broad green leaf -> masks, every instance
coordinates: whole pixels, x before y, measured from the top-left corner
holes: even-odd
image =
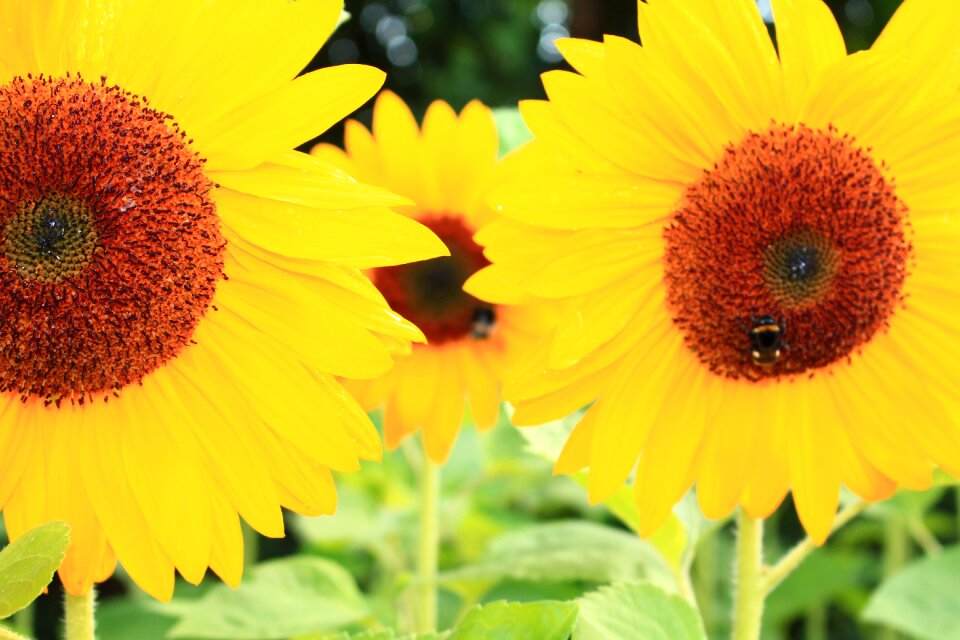
[[[6,618],[27,606],[40,595],[52,579],[53,574],[62,562],[69,544],[70,528],[66,522],[54,521],[35,528],[27,532],[0,552],[0,618]]]
[[[514,107],[506,107],[493,110],[497,126],[500,142],[500,156],[504,155],[528,141],[533,137],[526,125],[518,109]]]
[[[167,633],[176,623],[176,618],[160,613],[154,604],[143,600],[110,598],[98,607],[96,614],[98,640],[128,640],[132,638],[139,640],[165,640]]]
[[[453,631],[450,640],[482,640],[507,639],[567,640],[570,636],[577,619],[577,605],[573,603],[544,601],[543,602],[519,603],[497,602],[471,609]]]
[[[233,640],[270,640],[336,630],[365,620],[371,614],[352,577],[337,564],[320,558],[299,556],[264,563],[254,567],[236,591],[225,585],[219,585],[192,604],[170,633],[168,637],[205,639],[218,638]]]
[[[960,640],[960,546],[954,546],[938,556],[929,557],[912,564],[883,582],[871,598],[863,614],[865,620],[895,628],[923,640]]]
[[[474,565],[443,573],[440,577],[442,583],[451,587],[480,582],[495,582],[506,579],[549,582],[578,580],[601,583],[644,578],[670,588],[674,583],[671,570],[654,548],[631,533],[594,523],[581,521],[559,521],[530,527],[505,534],[492,542],[483,556]]]
[[[702,624],[694,608],[683,598],[668,593],[657,586],[647,583],[622,583],[603,588],[580,599],[580,613],[573,636],[574,640],[707,640]]]

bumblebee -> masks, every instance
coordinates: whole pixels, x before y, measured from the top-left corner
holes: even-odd
[[[486,307],[479,307],[474,310],[471,325],[470,336],[475,339],[482,340],[490,338],[495,326],[496,320],[496,316],[493,309]]]
[[[784,340],[786,329],[786,322],[782,318],[779,324],[773,316],[763,315],[753,319],[753,323],[748,332],[751,342],[750,356],[754,363],[761,367],[770,367],[779,362],[786,347]]]

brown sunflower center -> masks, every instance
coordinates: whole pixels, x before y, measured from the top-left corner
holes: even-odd
[[[222,277],[224,243],[202,164],[170,117],[148,107],[146,102],[102,81],[93,85],[75,77],[57,78],[18,78],[0,88],[0,153],[4,159],[0,174],[0,390],[59,404],[65,400],[81,403],[96,396],[108,397],[164,364],[189,342],[196,326],[210,306],[218,282]]]
[[[911,250],[906,237],[907,209],[878,165],[850,137],[800,126],[775,126],[763,133],[752,133],[742,143],[728,149],[722,159],[688,190],[666,233],[665,271],[668,304],[689,348],[714,372],[728,377],[758,380],[812,372],[849,356],[885,327],[901,301]]]
[[[473,241],[473,233],[458,216],[441,215],[425,217],[419,221],[431,229],[447,245],[451,255],[413,264],[377,269],[374,275],[374,282],[394,310],[418,326],[424,333],[430,344],[437,345],[464,338],[484,339],[490,336],[496,321],[496,310],[494,306],[480,301],[462,290],[463,284],[471,275],[489,264],[483,255],[482,248]]]

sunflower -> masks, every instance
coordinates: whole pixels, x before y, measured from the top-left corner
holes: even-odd
[[[229,584],[238,585],[243,567],[239,515],[264,536],[283,536],[282,506],[307,514],[332,514],[336,502],[331,470],[351,471],[381,454],[378,436],[362,410],[333,377],[378,377],[422,334],[389,310],[360,269],[440,256],[445,249],[430,231],[387,208],[406,201],[379,188],[361,185],[335,168],[291,149],[319,134],[373,95],[383,82],[382,72],[363,66],[333,67],[294,78],[337,24],[343,3],[323,0],[154,1],[90,2],[6,1],[0,19],[5,37],[0,47],[0,397],[0,503],[11,538],[49,519],[63,519],[72,525],[72,544],[59,574],[68,592],[80,596],[111,575],[118,559],[141,588],[160,599],[171,598],[175,568],[188,582],[199,583],[208,566]]]
[[[483,430],[496,424],[500,406],[499,387],[507,362],[542,324],[543,313],[519,307],[504,308],[478,300],[462,290],[463,282],[489,263],[472,236],[496,215],[482,199],[514,166],[507,160],[498,166],[498,136],[492,111],[474,100],[458,115],[446,102],[434,101],[425,114],[422,132],[409,108],[392,92],[383,92],[375,103],[372,133],[357,121],[347,121],[345,151],[326,144],[317,145],[312,154],[335,165],[365,183],[380,186],[409,198],[415,204],[397,209],[431,229],[447,246],[451,255],[412,265],[372,269],[371,278],[394,310],[421,328],[428,344],[414,346],[413,353],[380,378],[353,382],[347,385],[366,409],[384,406],[384,439],[388,448],[395,448],[403,438],[422,428],[425,452],[433,463],[444,463],[455,441],[468,403],[473,422]]]
[[[505,215],[477,235],[493,263],[465,285],[476,297],[500,304],[553,301],[565,305],[560,325],[510,376],[503,393],[518,406],[514,422],[532,426],[590,405],[569,438],[555,468],[561,474],[588,468],[590,499],[602,502],[632,475],[644,535],[656,531],[691,485],[706,516],[722,518],[740,504],[752,518],[769,516],[791,490],[802,523],[815,541],[822,544],[830,530],[842,484],[869,502],[886,498],[899,486],[920,490],[930,485],[932,465],[960,474],[959,388],[960,228],[960,113],[955,66],[960,12],[955,3],[908,0],[874,51],[848,56],[836,21],[821,0],[774,0],[776,50],[753,0],[651,0],[638,4],[642,45],[611,36],[599,43],[568,39],[559,46],[577,73],[550,72],[542,76],[549,100],[523,103],[523,115],[537,138],[529,151],[554,163],[539,178],[504,186],[490,197]]]

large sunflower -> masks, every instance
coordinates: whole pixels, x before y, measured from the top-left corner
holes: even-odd
[[[200,582],[208,566],[230,584],[238,584],[243,566],[238,514],[267,537],[284,534],[280,505],[308,514],[332,513],[336,502],[331,470],[350,471],[379,454],[379,439],[363,412],[332,376],[371,377],[382,374],[420,333],[389,310],[360,269],[434,257],[444,248],[427,229],[385,208],[405,201],[378,188],[360,185],[335,168],[290,149],[320,133],[369,98],[383,82],[381,71],[348,65],[295,77],[337,23],[343,3],[331,0],[127,1],[11,0],[0,13],[0,274],[0,505],[11,537],[52,518],[72,524],[72,544],[59,574],[68,592],[80,595],[111,574],[118,559],[142,589],[163,600],[172,595],[175,567],[189,582]]]
[[[410,109],[394,93],[384,92],[376,100],[372,133],[355,120],[347,122],[345,151],[329,145],[318,145],[313,154],[336,165],[364,182],[384,187],[409,198],[415,204],[397,209],[433,230],[449,248],[450,256],[408,266],[376,268],[371,277],[393,309],[422,328],[429,344],[414,346],[412,356],[401,359],[391,371],[376,380],[351,382],[348,386],[367,409],[384,406],[384,440],[390,449],[421,427],[427,456],[435,463],[445,462],[459,430],[467,403],[476,426],[487,429],[495,424],[499,412],[501,379],[507,362],[543,324],[541,312],[522,307],[502,307],[480,301],[461,290],[465,280],[488,263],[472,236],[495,216],[482,197],[509,173],[513,165],[508,159],[498,165],[498,137],[492,111],[478,102],[469,103],[459,116],[447,103],[438,100],[428,108],[421,131]]]
[[[960,10],[955,3],[908,0],[876,51],[847,57],[841,34],[828,8],[819,0],[774,0],[776,50],[753,0],[652,0],[638,5],[642,46],[613,36],[597,43],[568,39],[560,48],[578,73],[550,72],[543,79],[550,101],[524,103],[522,112],[537,138],[529,152],[560,160],[539,178],[503,188],[491,197],[506,216],[477,235],[494,264],[467,283],[467,291],[492,302],[561,301],[567,308],[558,329],[506,384],[505,396],[517,404],[516,423],[537,424],[593,403],[570,437],[556,467],[559,473],[588,468],[590,498],[603,501],[632,474],[644,534],[656,530],[692,484],[707,517],[724,517],[739,503],[754,517],[766,517],[792,491],[801,521],[818,543],[828,536],[842,484],[869,501],[885,498],[898,486],[920,489],[930,485],[932,464],[960,473],[957,390],[960,386],[960,258],[960,110],[955,77],[943,74],[956,60]],[[909,56],[899,46],[913,40],[921,41]]]

